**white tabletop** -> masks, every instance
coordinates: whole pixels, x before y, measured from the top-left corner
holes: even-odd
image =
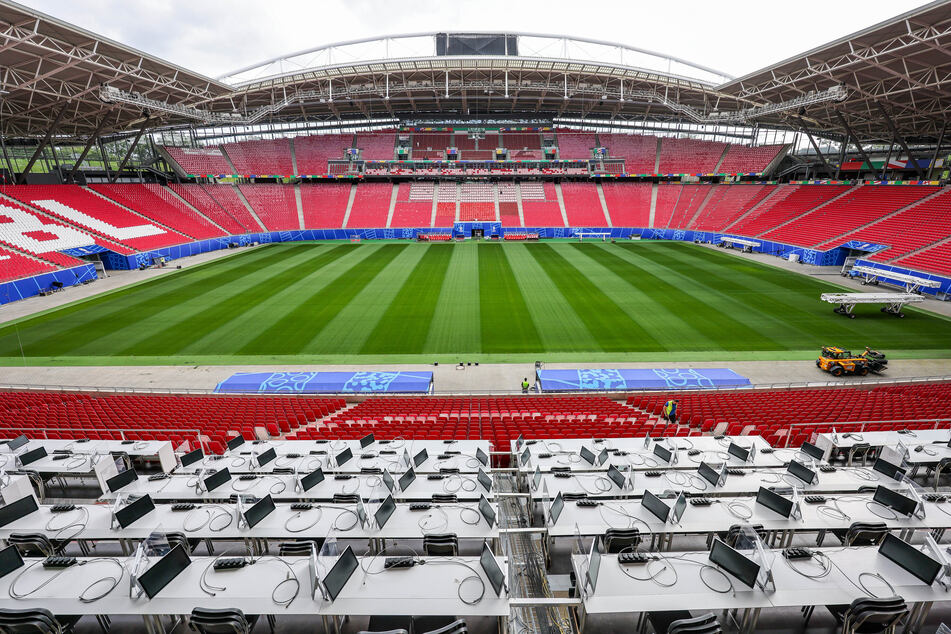
[[[322,452],[298,454],[294,452],[280,454],[262,467],[258,465],[257,457],[264,451],[255,444],[254,449],[242,447],[220,458],[216,456],[206,456],[200,461],[184,467],[182,471],[191,472],[201,468],[219,469],[227,466],[232,473],[269,473],[275,470],[292,469],[305,473],[320,468],[330,470],[331,456],[326,453],[326,449],[310,450]],[[404,471],[406,467],[403,450],[389,450],[384,447],[383,451],[394,451],[394,453],[382,454],[370,447],[354,454],[352,458],[341,466],[332,468],[335,472],[357,474],[363,469],[387,469],[392,473]],[[429,453],[426,459],[414,468],[420,474],[440,473],[440,469],[458,469],[460,473],[476,474],[480,469],[488,471],[490,467],[485,467],[476,459],[475,454],[435,454]]]
[[[834,439],[832,433],[824,433],[818,434],[816,444],[823,448],[830,447],[836,447],[840,449],[848,449],[857,444],[866,443],[873,447],[896,447],[900,442],[908,447],[939,442],[948,442],[951,438],[951,429],[932,429],[930,430],[911,430],[907,433],[900,433],[896,431],[875,431],[857,432],[839,431]]]

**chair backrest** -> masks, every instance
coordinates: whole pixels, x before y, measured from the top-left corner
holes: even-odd
[[[454,556],[458,554],[458,539],[456,534],[450,533],[446,534],[428,534],[423,536],[423,546],[425,554],[429,556]]]
[[[766,533],[764,526],[761,524],[745,525],[735,524],[730,526],[724,540],[727,545],[734,547],[744,528],[752,528],[761,539],[765,539]]]
[[[409,634],[406,629],[392,629],[394,630],[378,631],[372,631],[362,630],[356,634]]]
[[[191,548],[187,537],[181,532],[168,532],[164,534],[170,548],[174,548],[177,545],[181,545],[186,553],[191,554]]]
[[[332,499],[333,503],[340,504],[357,504],[360,500],[359,494],[349,494],[335,493]]]
[[[889,531],[885,523],[854,522],[850,525],[845,537],[845,545],[850,546],[871,546],[878,545]]]
[[[28,609],[0,609],[0,631],[11,634],[61,634],[62,626],[51,612],[42,608],[32,608]]]
[[[563,492],[562,495],[564,501],[574,501],[588,498],[586,494],[582,492]]]
[[[467,626],[465,621],[460,619],[438,629],[421,632],[417,632],[414,634],[468,634]]]
[[[278,545],[278,554],[283,557],[290,556],[309,556],[311,553],[311,548],[315,546],[319,552],[321,544],[317,543],[317,540],[303,540],[299,541],[283,542]]]
[[[668,625],[667,634],[717,634],[722,631],[721,627],[716,618],[712,613],[707,613],[699,616],[686,619],[677,620]]]
[[[8,544],[16,546],[21,555],[25,557],[32,556],[42,556],[46,557],[53,556],[56,550],[52,543],[44,534],[38,533],[11,533],[7,539]]]
[[[242,611],[236,608],[213,609],[209,608],[194,608],[190,616],[189,623],[192,628],[201,634],[250,634],[250,624]]]
[[[458,498],[456,494],[441,494],[434,493],[432,496],[432,503],[454,503],[458,502]]]
[[[908,615],[909,610],[904,600],[899,596],[882,598],[862,598],[854,600],[844,615],[843,630],[850,633],[858,632],[860,628],[862,632],[887,631]],[[871,626],[876,626],[873,630]]]
[[[611,554],[616,554],[626,549],[631,550],[637,547],[641,541],[641,537],[638,528],[620,529],[609,528],[605,533],[604,538],[605,552]]]

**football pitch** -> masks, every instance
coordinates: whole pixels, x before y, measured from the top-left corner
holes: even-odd
[[[551,361],[776,360],[814,358],[822,344],[858,348],[868,345],[887,351],[890,356],[947,357],[951,348],[951,320],[910,308],[904,320],[881,313],[877,306],[860,306],[854,321],[833,313],[831,305],[818,301],[821,292],[842,290],[835,285],[695,245],[674,242],[582,243],[564,241],[547,243],[283,243],[241,253],[25,318],[0,328],[0,363],[12,365],[420,363],[468,361],[499,362]]]

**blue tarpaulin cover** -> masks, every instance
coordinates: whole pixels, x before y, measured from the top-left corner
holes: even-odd
[[[106,248],[96,244],[86,246],[73,248],[62,250],[62,253],[75,257],[80,257],[108,251]]]
[[[237,373],[217,385],[215,391],[221,393],[235,392],[246,393],[254,392],[267,393],[351,393],[366,392],[389,393],[427,393],[432,383],[433,372],[378,371],[352,372],[288,372]]]
[[[750,385],[750,380],[728,369],[704,369],[682,368],[660,369],[593,369],[539,370],[537,374],[542,391],[628,390],[646,389],[695,389]]]

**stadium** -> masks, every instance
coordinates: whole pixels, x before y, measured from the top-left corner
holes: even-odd
[[[123,43],[13,1],[0,2],[0,633],[332,631],[339,634],[843,632],[951,632],[951,481],[951,36],[951,0],[931,2],[741,76],[623,41],[506,29],[397,33],[323,43],[212,77]]]

